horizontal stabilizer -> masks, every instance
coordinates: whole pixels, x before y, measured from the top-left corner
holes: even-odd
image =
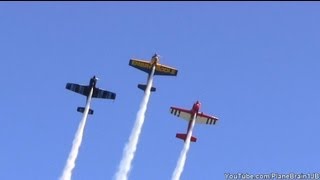
[[[85,108],[83,107],[78,107],[77,110],[79,112],[84,113]],[[89,109],[88,114],[91,114],[92,115],[94,111],[91,109]]]
[[[187,134],[182,134],[178,133],[177,135],[176,133],[176,137],[185,141],[187,137]],[[193,136],[191,136],[191,142],[196,142],[197,140],[197,138]]]
[[[144,91],[146,90],[146,85],[140,84],[138,84],[138,88]],[[155,87],[151,87],[151,92],[155,92],[156,90],[156,88]]]

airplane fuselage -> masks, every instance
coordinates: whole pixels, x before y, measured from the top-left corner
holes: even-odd
[[[191,111],[194,113],[198,113],[200,109],[201,105],[202,104],[198,101],[195,103],[194,104]]]
[[[198,113],[200,109],[201,105],[201,103],[197,101],[196,104],[195,102],[191,110],[192,112],[192,116],[190,118],[190,122],[189,120],[188,126],[187,133],[189,133],[191,126],[194,120],[195,120]]]
[[[90,88],[90,90],[93,89],[93,92],[96,86],[97,80],[99,80],[95,77],[97,76],[93,76],[90,80],[89,84]],[[89,97],[88,95],[87,98],[87,102],[89,98]]]
[[[152,57],[151,62],[151,69],[155,68],[156,69],[158,65],[159,61],[158,55],[157,57],[156,55]],[[152,71],[150,71],[149,76],[150,76]]]
[[[151,69],[152,69],[148,75],[147,82],[147,84],[150,82],[151,76],[154,76],[154,72],[156,71],[154,71],[156,68],[156,64],[153,64]],[[154,69],[154,70],[153,71],[153,69]]]
[[[157,57],[155,57],[151,59],[151,65],[153,66],[157,66],[159,62],[159,58]]]
[[[89,84],[92,89],[92,87],[95,88],[96,86],[97,78],[94,76],[95,77],[91,78]]]

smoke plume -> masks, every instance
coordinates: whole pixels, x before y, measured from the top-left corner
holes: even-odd
[[[130,136],[129,140],[125,146],[122,159],[119,166],[118,170],[115,176],[115,180],[127,180],[131,169],[132,160],[133,160],[137,147],[138,142],[139,140],[139,136],[141,132],[142,126],[144,122],[146,110],[147,110],[147,105],[149,100],[151,87],[152,87],[153,80],[153,76],[155,69],[156,68],[153,68],[151,73],[149,76],[148,81],[143,99],[140,105],[139,111],[137,113],[136,120]]]
[[[75,166],[75,162],[77,158],[80,146],[82,141],[84,129],[85,127],[88,114],[90,108],[90,104],[93,91],[93,88],[92,88],[88,97],[87,103],[84,111],[82,120],[81,120],[74,138],[72,148],[71,150],[62,175],[60,178],[60,180],[71,180],[72,174],[72,172]]]
[[[172,180],[180,180],[181,175],[183,171],[185,163],[187,156],[188,151],[190,147],[190,138],[191,140],[192,133],[196,118],[196,116],[194,116],[194,117],[191,124],[190,130],[187,135],[182,151],[181,151],[179,159],[177,163],[176,167],[172,176]]]

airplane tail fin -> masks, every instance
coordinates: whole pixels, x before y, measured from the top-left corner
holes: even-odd
[[[84,113],[85,108],[83,107],[78,107],[77,110],[79,112]],[[88,114],[91,114],[92,115],[94,111],[91,109],[89,109]]]
[[[145,91],[146,87],[146,85],[140,84],[138,84],[138,88],[144,91]],[[151,92],[155,92],[156,90],[156,88],[155,87],[151,87]]]
[[[185,141],[187,137],[187,134],[178,133],[177,135],[176,133],[176,137]],[[191,142],[196,142],[197,140],[197,138],[193,136],[191,136],[191,140],[190,138]]]

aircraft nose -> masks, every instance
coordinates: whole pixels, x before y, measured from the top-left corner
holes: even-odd
[[[153,57],[158,57],[159,59],[160,55],[156,53],[155,53]]]
[[[95,76],[93,76],[94,81],[95,80],[99,80],[99,78]]]
[[[158,55],[155,53],[152,57],[152,58],[156,58]]]

